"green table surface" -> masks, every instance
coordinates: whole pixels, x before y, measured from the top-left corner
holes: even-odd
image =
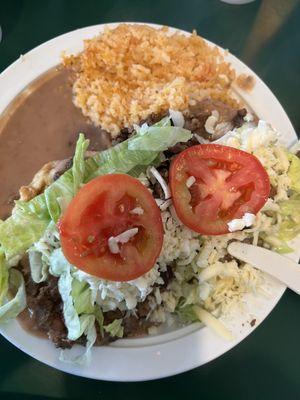
[[[0,71],[29,50],[53,37],[78,28],[101,23],[121,21],[144,21],[174,26],[187,30],[196,29],[200,35],[228,49],[246,63],[266,82],[284,107],[296,130],[300,133],[300,6],[298,0],[257,0],[247,5],[230,5],[217,0],[75,0],[54,0],[50,1],[18,0],[6,1],[0,0],[0,23],[3,34],[0,46]],[[61,399],[65,398],[102,399],[206,399],[300,399],[300,297],[288,290],[268,318],[253,333],[234,349],[208,364],[177,376],[156,381],[135,383],[115,383],[85,379],[69,375],[50,368],[24,354],[1,337],[0,342],[0,399]]]

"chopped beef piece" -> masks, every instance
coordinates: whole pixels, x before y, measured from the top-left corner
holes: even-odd
[[[198,103],[198,106],[194,106],[189,108],[189,109],[185,114],[184,112],[185,121],[184,128],[189,130],[194,133],[196,133],[200,136],[207,140],[210,140],[211,136],[205,129],[205,123],[207,119],[211,114],[211,110],[207,110],[202,108],[200,105],[202,103]]]
[[[26,257],[21,262],[22,271],[24,276],[27,300],[27,305],[30,312],[30,316],[32,320],[32,325],[34,330],[43,332],[48,335],[49,339],[53,341],[56,347],[65,348],[71,348],[74,343],[67,338],[67,330],[64,323],[62,311],[62,301],[58,289],[57,278],[51,275],[49,275],[46,281],[38,284],[34,282],[31,277],[28,258]]]
[[[169,160],[169,163],[175,155],[181,152],[186,149],[195,145],[199,145],[199,142],[196,137],[193,136],[189,141],[185,142],[180,142],[175,145],[176,146],[171,147],[166,151],[164,153],[165,157]]]
[[[165,198],[164,192],[160,184],[158,183],[160,182],[155,182],[151,188],[152,188],[154,197],[157,198],[164,200]]]
[[[170,161],[171,160],[167,159],[161,163],[160,166],[157,167],[157,169],[161,176],[168,182],[169,173]]]
[[[299,158],[300,158],[300,150],[296,152],[296,156]]]
[[[143,125],[141,124],[146,123],[149,125],[147,126],[151,126],[158,122],[162,119],[168,115],[168,113],[158,114],[153,113],[145,119],[141,121],[139,125]]]
[[[163,178],[167,181],[168,181],[169,173],[169,169],[165,167],[160,166],[160,167],[157,168],[158,171]]]
[[[237,259],[230,254],[228,253],[226,253],[223,257],[218,260],[221,262],[230,262],[234,260],[237,261],[238,265],[240,266],[243,262]],[[241,241],[244,243],[251,244],[252,244],[253,240],[252,238],[248,237]],[[233,242],[237,241],[234,239],[232,239],[228,241],[228,245],[232,242]]]
[[[71,348],[73,343],[67,338],[67,330],[64,323],[62,312],[62,302],[58,291],[57,278],[49,276],[44,284],[35,284],[38,288],[31,292],[26,284],[27,302],[32,319],[34,319],[36,325],[41,331],[46,333],[56,346],[62,348]]]
[[[159,171],[162,167],[163,168],[168,170],[170,166],[170,161],[169,159],[165,159],[157,168]]]
[[[258,240],[257,246],[262,247],[264,247],[264,240],[263,239],[259,237]]]
[[[243,109],[238,110],[235,116],[232,121],[234,128],[238,128],[242,126],[245,123],[244,118],[247,114],[247,111],[244,107]]]
[[[112,139],[112,145],[115,145],[122,142],[126,140],[132,135],[134,131],[134,127],[126,127],[121,130],[119,135]],[[143,123],[147,123],[149,127],[150,126],[158,122],[164,117],[168,114],[152,114],[146,118],[139,123],[140,127]]]
[[[192,137],[189,141],[185,142],[180,142],[173,146],[168,149],[168,152],[172,154],[172,155],[177,154],[188,148],[199,144],[198,140],[194,137]]]
[[[253,242],[253,238],[249,237],[245,238],[242,242],[248,244],[252,244]]]
[[[61,168],[56,168],[56,170],[53,177],[53,181],[55,181],[69,169],[72,167],[73,163],[73,158],[68,158],[70,159],[63,160],[62,162],[63,164],[59,167]]]
[[[153,185],[150,181],[150,187],[152,191],[153,189],[153,194],[155,198],[158,198],[162,200],[165,200],[165,197],[164,192],[159,182],[155,181],[155,182]],[[157,170],[166,181],[168,184],[169,172],[170,161],[171,160],[167,159],[158,167],[157,166]]]
[[[120,134],[113,139],[112,140],[112,144],[113,146],[122,142],[126,140],[131,136],[134,131],[133,127],[129,128],[123,128],[120,132]]]
[[[120,319],[123,318],[125,313],[118,309],[110,311],[104,313],[104,325],[107,325],[111,323],[116,319]]]
[[[230,262],[236,259],[231,255],[228,253],[227,254],[218,260],[221,262]]]
[[[97,330],[97,324],[96,326],[97,336],[95,344],[95,346],[100,346],[107,345],[112,342],[118,340],[118,338],[117,337],[113,337],[108,334],[109,333],[103,332],[103,336],[102,336],[100,331],[99,328]]]
[[[145,301],[141,303],[138,303],[137,308],[137,316],[140,318],[146,318],[149,313],[151,309],[150,310],[150,306],[148,302],[149,301]]]
[[[161,272],[161,278],[163,279],[164,283],[159,287],[166,288],[167,288],[168,285],[174,277],[173,266],[171,265],[167,265],[167,267],[166,271]]]
[[[153,324],[149,322],[144,318],[138,318],[137,316],[133,315],[128,315],[130,316],[126,316],[123,320],[124,333],[124,337],[135,337],[145,335],[147,332],[148,327],[149,327]]]
[[[273,199],[274,199],[275,195],[276,197],[277,192],[277,188],[275,186],[271,185],[271,187],[269,197]]]
[[[68,339],[67,336],[67,330],[64,323],[63,319],[61,315],[58,315],[55,319],[54,317],[47,333],[50,340],[54,343],[56,347],[64,349],[73,347],[73,342]]]
[[[184,128],[192,131],[207,140],[213,141],[222,136],[227,132],[242,122],[242,117],[248,112],[244,109],[238,111],[227,104],[219,100],[209,99],[205,99],[188,108],[189,109],[184,112],[185,122]],[[207,119],[211,116],[213,111],[217,111],[219,118],[215,127],[215,133],[211,134],[206,131],[205,126]]]
[[[197,145],[199,145],[199,142],[195,136],[193,136],[190,140],[186,142],[187,147],[191,147]]]

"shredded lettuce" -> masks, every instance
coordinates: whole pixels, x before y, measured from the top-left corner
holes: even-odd
[[[9,286],[11,292],[14,293],[14,297],[10,300],[3,304],[0,308],[0,323],[4,323],[12,319],[16,318],[18,314],[24,310],[26,306],[26,296],[24,280],[22,274],[17,270],[12,267],[9,271],[9,278],[8,285],[2,289],[4,289],[4,293],[8,294],[8,287]],[[4,285],[7,285],[6,277],[5,276]],[[3,262],[1,268],[3,268]]]
[[[287,243],[286,241],[277,236],[270,235],[264,234],[266,233],[261,233],[260,236],[263,240],[271,246],[273,250],[281,254],[284,254],[292,252],[293,250]]]
[[[66,206],[80,186],[97,176],[110,173],[129,173],[137,167],[150,165],[161,152],[178,142],[185,142],[191,138],[191,133],[184,129],[168,126],[170,120],[166,118],[164,122],[153,127],[144,127],[142,133],[138,133],[127,140],[113,147],[98,153],[84,162],[84,156],[88,143],[81,134],[77,143],[73,167],[67,171],[47,188],[44,193],[27,202],[18,201],[12,216],[0,224],[0,247],[3,251],[7,259],[23,254],[31,246],[41,238],[51,220],[57,223],[62,211],[62,205]]]
[[[95,307],[94,314],[99,327],[99,330],[102,337],[103,337],[104,333],[104,329],[103,326],[104,322],[104,318],[103,313],[99,305],[95,305]]]
[[[272,246],[272,249],[282,254],[293,252],[293,249],[289,246],[288,242],[300,234],[300,159],[295,155],[287,151],[287,154],[290,164],[288,171],[288,176],[290,180],[289,191],[289,200],[279,201],[279,212],[281,219],[278,234],[274,235],[269,235],[261,233],[263,240]]]
[[[85,365],[89,363],[91,355],[91,350],[97,338],[97,334],[95,326],[95,315],[87,315],[85,314],[80,317],[80,323],[81,327],[80,336],[84,334],[87,340],[85,352],[76,356],[72,356],[72,350],[62,350],[59,357],[60,361],[80,365]]]
[[[178,306],[175,311],[176,313],[179,317],[184,323],[190,323],[194,322],[199,321],[199,320],[194,310],[194,305],[192,304],[182,307],[180,306]]]
[[[300,194],[300,159],[295,155],[291,153],[289,153],[290,166],[288,171],[288,175],[290,179],[291,183],[290,185],[290,189]]]
[[[32,279],[35,283],[39,283],[43,282],[47,279],[48,273],[48,267],[46,263],[42,261],[42,256],[41,252],[33,251],[32,250],[28,252],[31,275]]]
[[[280,213],[282,217],[282,221],[280,225],[279,232],[279,238],[284,241],[288,241],[296,237],[300,232],[300,195],[294,194],[289,200],[281,201],[279,204],[280,209]]]
[[[50,221],[45,202],[43,205],[42,196],[44,195],[40,195],[28,202],[29,203],[21,202],[17,202],[13,212],[12,216],[2,223],[0,225],[0,248],[5,254],[6,259],[8,260],[20,255],[24,254],[29,247],[42,236]]]
[[[115,319],[112,323],[103,326],[104,330],[108,333],[113,337],[119,337],[119,338],[123,337],[124,331],[124,329],[122,325],[122,319]]]
[[[4,255],[0,253],[0,308],[6,298],[8,291],[8,284],[9,274],[7,265],[5,259]]]
[[[50,256],[53,250],[60,247],[59,235],[57,227],[55,223],[51,221],[43,235],[38,241],[34,243],[32,247],[28,251],[30,268],[31,272],[31,276],[34,282],[39,283],[43,282],[47,279],[48,275],[49,263]]]
[[[173,146],[179,142],[185,142],[191,138],[191,134],[190,131],[178,127],[166,126],[162,127],[152,126],[148,128],[148,131],[143,136],[137,135],[131,139],[128,145],[128,150],[144,150],[158,152]]]
[[[92,294],[88,284],[86,282],[82,281],[81,282],[78,280],[73,278],[72,285],[72,290],[71,294],[74,302],[74,306],[76,311],[78,315],[86,313],[87,314],[93,313],[94,311],[94,306],[91,297]]]
[[[57,180],[50,185],[44,192],[47,206],[51,219],[55,222],[57,222],[62,212],[62,203],[64,208],[65,208],[72,199],[82,185],[85,172],[85,162],[84,157],[90,141],[85,139],[84,135],[80,132],[76,147],[75,154],[73,158],[73,163],[72,168],[67,171]]]
[[[58,287],[63,303],[63,313],[64,319],[68,332],[68,338],[71,340],[76,340],[84,333],[87,337],[87,341],[93,342],[95,323],[97,321],[101,335],[103,335],[103,314],[101,309],[92,298],[92,292],[88,284],[75,278],[74,271],[77,271],[68,262],[64,256],[61,248],[56,249],[55,248],[50,256],[50,273],[59,277]],[[83,360],[82,358],[76,359],[76,363]],[[91,326],[93,319],[93,329]],[[87,352],[89,347],[87,343]],[[86,352],[84,357],[88,356]]]
[[[137,134],[127,140],[113,147],[101,152],[90,158],[86,162],[86,171],[85,182],[89,181],[97,176],[112,173],[128,173],[134,168],[138,166],[147,166],[153,162],[161,152],[166,150],[178,142],[185,142],[192,137],[191,132],[184,129],[168,126],[156,126],[150,127],[141,134]]]
[[[68,339],[73,340],[77,340],[81,335],[80,319],[73,302],[72,291],[72,284],[73,278],[71,274],[71,270],[72,266],[68,262],[64,256],[61,248],[54,250],[50,257],[50,272],[55,276],[59,277],[58,283],[58,287],[63,303],[63,313],[65,324],[67,328],[68,332]]]
[[[72,199],[74,195],[74,185],[73,181],[72,168],[64,173],[61,177],[54,182],[45,190],[44,195],[45,200],[49,216],[49,223],[51,219],[56,223],[61,215],[61,204],[63,199],[64,204],[68,204]]]
[[[79,138],[77,142],[75,154],[73,160],[72,170],[73,180],[73,191],[75,195],[80,188],[83,182],[85,171],[85,153],[89,145],[89,140],[85,139],[84,135],[80,132]]]

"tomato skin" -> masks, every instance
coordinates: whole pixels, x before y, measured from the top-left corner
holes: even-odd
[[[151,194],[140,181],[128,175],[122,174],[111,174],[98,177],[83,186],[72,200],[59,223],[61,243],[64,254],[68,261],[73,265],[87,273],[103,279],[114,281],[127,281],[135,279],[149,271],[155,263],[161,251],[164,233],[160,210]],[[126,243],[119,245],[121,253],[115,254],[111,253],[108,244],[108,239],[112,236],[116,236],[134,227],[138,227],[138,233]],[[137,207],[143,208],[143,215],[134,214],[130,212]]]
[[[262,207],[268,199],[270,191],[270,184],[268,174],[257,158],[251,154],[231,147],[214,144],[201,144],[189,148],[177,155],[170,165],[170,186],[175,210],[181,222],[194,231],[206,235],[216,235],[229,233],[227,222],[235,218],[241,218],[246,212],[256,214]],[[185,185],[189,176],[194,176],[197,181],[189,188]]]

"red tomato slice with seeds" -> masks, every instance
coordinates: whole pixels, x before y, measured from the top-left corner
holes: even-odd
[[[180,153],[173,161],[170,168],[170,184],[175,210],[182,223],[196,232],[206,235],[213,235],[224,234],[229,232],[227,223],[233,219],[242,217],[246,212],[256,214],[262,207],[268,199],[270,191],[270,184],[268,174],[258,159],[251,154],[231,147],[213,144],[204,144],[191,147]],[[192,176],[194,183],[188,188],[187,179]]]
[[[105,279],[116,281],[126,281],[134,279],[148,272],[153,266],[161,251],[164,234],[160,210],[151,194],[139,180],[124,174],[112,174],[96,178],[82,187],[71,202],[59,223],[59,227],[62,247],[65,256],[70,263],[87,273]],[[124,233],[119,241],[115,238]],[[128,237],[124,241],[124,235]]]

